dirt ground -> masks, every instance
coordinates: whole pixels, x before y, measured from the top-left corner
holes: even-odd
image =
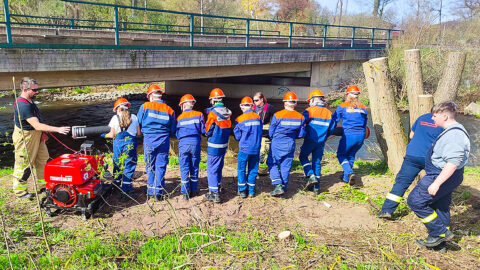
[[[292,172],[287,192],[284,197],[275,198],[268,196],[272,188],[269,177],[263,175],[257,182],[257,197],[242,199],[237,194],[236,166],[230,162],[225,165],[222,182],[221,205],[205,201],[204,195],[207,191],[206,171],[201,171],[199,181],[200,195],[185,202],[180,193],[178,167],[169,168],[166,177],[166,187],[171,193],[168,200],[156,202],[146,199],[146,174],[135,180],[135,191],[139,196],[137,201],[120,201],[120,192],[114,192],[112,196],[106,198],[106,203],[95,215],[93,219],[83,221],[78,214],[65,213],[45,219],[54,226],[64,229],[72,229],[88,226],[103,231],[107,234],[126,233],[137,230],[148,236],[162,236],[179,227],[198,226],[223,226],[232,231],[256,230],[275,236],[283,230],[298,231],[306,235],[311,242],[342,250],[342,260],[350,262],[353,268],[358,261],[374,263],[384,259],[391,268],[401,268],[410,264],[419,269],[478,269],[480,264],[480,174],[476,171],[472,173],[466,173],[464,182],[455,194],[452,209],[452,229],[456,236],[453,242],[449,242],[447,253],[441,253],[419,247],[414,240],[426,236],[426,230],[415,215],[406,209],[402,210],[395,220],[387,221],[376,218],[375,214],[377,210],[360,196],[347,196],[350,189],[340,179],[341,171],[335,159],[324,161],[323,168],[329,171],[322,176],[321,185],[321,194],[317,197],[311,192],[303,190],[305,182],[303,172],[299,171]],[[391,174],[379,175],[368,175],[364,172],[358,174],[356,190],[375,200],[384,196],[392,186],[395,177]],[[275,250],[269,252],[267,256],[274,258],[282,265],[289,265],[290,257],[282,255],[290,248],[283,243],[279,243]],[[327,258],[315,256],[312,250],[312,256],[299,263],[300,268],[314,268],[318,262]],[[223,262],[201,257],[196,260],[196,267],[213,264],[221,267]],[[4,188],[9,183],[4,176],[1,180],[1,184]],[[411,258],[421,258],[420,263]],[[137,171],[145,170],[139,166]],[[25,214],[20,211],[18,215]]]

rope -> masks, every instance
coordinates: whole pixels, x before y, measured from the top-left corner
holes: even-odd
[[[75,150],[74,150],[63,143],[57,138],[52,134],[50,132],[46,132],[51,136],[58,142],[63,146],[74,153],[79,152]]]

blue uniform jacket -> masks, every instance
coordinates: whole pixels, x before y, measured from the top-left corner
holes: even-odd
[[[444,129],[435,125],[434,121],[432,119],[432,113],[428,113],[420,116],[415,122],[412,126],[412,130],[415,134],[407,146],[406,151],[406,155],[420,157],[425,157],[427,152],[431,146],[438,136],[442,133]]]
[[[303,138],[305,134],[305,129],[304,125],[305,121],[304,116],[298,112],[294,111],[289,111],[284,109],[274,114],[270,125],[269,132],[269,137],[273,140],[278,140],[293,141],[297,138]]]
[[[175,112],[161,100],[154,100],[156,101],[144,103],[140,108],[137,114],[142,133],[144,134],[144,142],[154,148],[161,146],[163,150],[168,150],[169,146],[169,141],[170,135],[174,135],[176,128]]]
[[[235,119],[236,125],[233,132],[234,132],[235,139],[239,141],[239,151],[246,154],[259,154],[261,145],[262,133],[262,129],[263,125],[259,115],[252,110],[248,110],[244,113]]]
[[[366,108],[362,105],[358,107],[354,107],[348,102],[344,102],[338,106],[335,112],[332,116],[332,120],[337,124],[341,118],[342,120],[342,125],[344,134],[354,134],[365,133],[367,122],[367,112]]]
[[[332,113],[328,109],[323,106],[317,106],[308,107],[303,113],[305,119],[306,129],[305,140],[316,142],[316,143],[325,142],[328,137],[331,133],[335,127],[335,121],[332,120]]]
[[[228,146],[228,142],[231,131],[231,122],[230,117],[232,112],[221,103],[215,105],[210,111],[207,117],[206,128],[206,136],[208,137],[207,144],[207,154],[214,155],[224,155],[226,152]]]
[[[179,141],[179,144],[191,144],[193,145],[200,144],[201,140],[201,134],[205,134],[205,126],[204,117],[202,113],[191,109],[187,109],[177,117],[177,121],[176,132],[176,136]]]

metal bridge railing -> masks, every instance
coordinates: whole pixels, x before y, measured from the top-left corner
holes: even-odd
[[[113,20],[96,20],[13,14],[9,14],[8,0],[3,0],[4,6],[4,13],[0,15],[0,25],[5,25],[7,43],[0,43],[0,47],[6,47],[10,48],[21,47],[34,48],[38,47],[73,48],[118,48],[159,49],[166,48],[166,46],[137,46],[120,44],[120,33],[128,31],[161,33],[170,34],[187,34],[189,38],[189,46],[170,47],[169,49],[207,49],[195,45],[195,37],[199,35],[238,36],[244,37],[244,46],[238,47],[228,47],[224,44],[214,44],[213,48],[220,49],[303,49],[341,48],[346,49],[366,48],[377,49],[388,46],[394,34],[400,34],[404,31],[394,29],[322,24],[258,19],[223,16],[146,8],[84,1],[80,0],[60,0],[66,2],[96,6],[112,9]],[[71,44],[25,44],[12,42],[11,26],[45,27],[58,28],[102,30],[113,30],[115,38],[115,43],[111,45]],[[125,20],[119,20],[119,14],[128,11],[135,11],[152,12],[157,16],[175,16],[175,19],[184,20],[188,25],[161,23],[138,22]],[[262,37],[279,38],[285,41],[285,46],[265,47],[265,43],[260,47]],[[269,40],[265,40],[267,44],[273,43]],[[310,47],[300,45],[308,43]],[[222,27],[214,26],[221,23]],[[197,25],[200,19],[202,25]],[[255,37],[255,43],[250,39]],[[315,46],[311,46],[313,39]],[[203,21],[207,21],[206,26]],[[207,48],[212,49],[212,45]]]

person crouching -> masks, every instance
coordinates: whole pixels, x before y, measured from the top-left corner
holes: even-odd
[[[234,132],[235,139],[239,141],[239,151],[237,156],[238,160],[238,194],[243,198],[255,196],[255,190],[256,178],[258,173],[260,149],[262,138],[262,122],[259,115],[253,111],[253,100],[249,97],[245,97],[241,100],[240,107],[243,113],[243,114],[236,118],[236,125],[233,132]]]
[[[183,112],[179,115],[177,119],[176,136],[179,142],[178,146],[179,150],[179,161],[181,177],[181,192],[183,195],[183,199],[188,200],[190,197],[198,196],[198,182],[199,166],[201,158],[201,135],[205,133],[205,126],[203,113],[193,110],[194,104],[197,102],[191,94],[185,94],[180,100],[179,106],[180,106]]]

